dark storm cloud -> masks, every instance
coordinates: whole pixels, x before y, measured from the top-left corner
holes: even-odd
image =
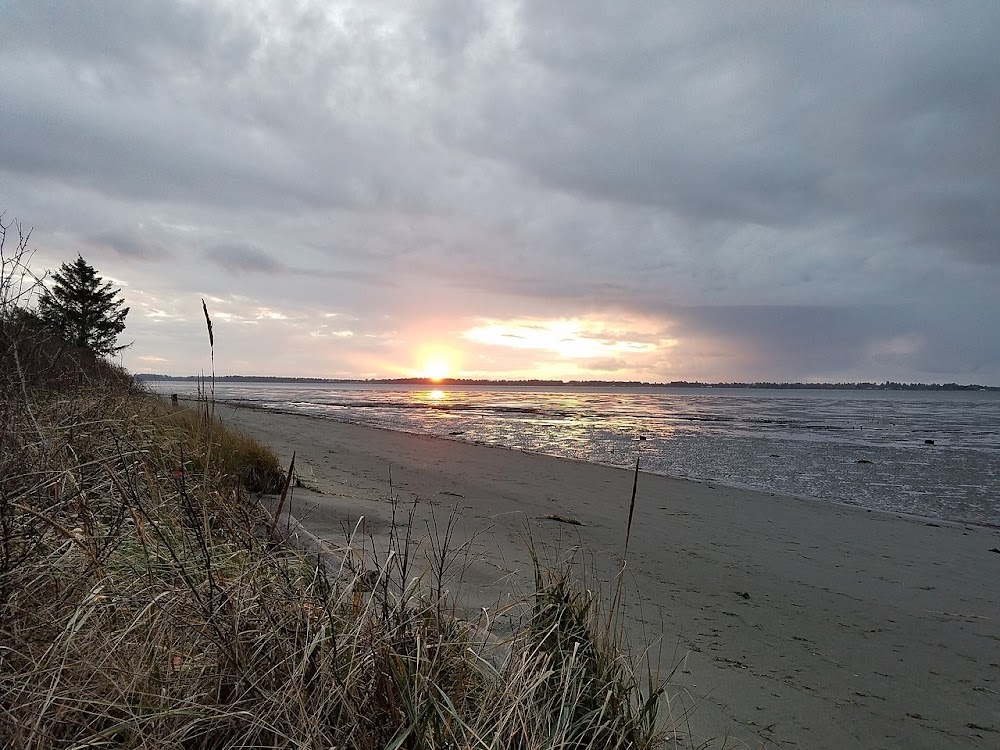
[[[527,4],[522,22],[525,55],[515,77],[506,79],[471,111],[484,114],[467,125],[468,144],[517,161],[525,169],[560,188],[614,201],[651,204],[692,222],[756,223],[790,228],[825,220],[847,221],[863,233],[876,228],[982,260],[999,258],[1000,200],[1000,60],[997,50],[1000,4],[883,3],[863,6],[767,5],[656,4],[623,2],[614,4]]]
[[[465,54],[469,45],[473,41],[477,34],[482,32],[485,22],[483,8],[465,0],[435,0],[426,4],[425,12],[422,14],[423,28],[432,47],[436,48],[445,59],[453,59]]]
[[[153,297],[152,310],[184,294],[196,265],[201,294],[246,299],[248,320],[255,305],[298,321],[321,310],[376,321],[381,332],[442,317],[436,330],[456,335],[480,318],[545,320],[623,315],[650,320],[704,359],[704,376],[791,379],[841,373],[980,377],[995,383],[1000,367],[1000,342],[989,332],[1000,306],[1000,4],[991,2],[761,3],[563,2],[296,3],[222,2],[65,3],[22,0],[7,4],[0,56],[0,207],[51,233],[35,235],[53,256],[92,249]],[[169,254],[171,264],[139,263]],[[590,364],[618,367],[617,356]],[[341,346],[363,347],[360,335]]]
[[[359,43],[354,29],[332,27],[314,10],[287,18],[273,10],[240,6],[223,9],[211,3],[152,2],[121,7],[116,4],[19,4],[13,44],[5,50],[5,63],[0,69],[0,87],[5,93],[5,105],[0,111],[0,169],[31,178],[56,179],[121,200],[180,201],[228,209],[271,212],[421,203],[420,174],[428,168],[427,156],[406,147],[399,138],[407,126],[389,111],[359,112],[355,97],[379,95],[377,80],[352,80],[360,73],[379,75],[363,68],[372,49]],[[290,29],[259,27],[271,21],[293,23]],[[405,63],[381,61],[394,71]]]
[[[208,258],[223,268],[236,274],[245,273],[259,273],[272,275],[287,273],[287,268],[273,258],[260,248],[242,245],[228,244],[210,248],[204,252]]]
[[[5,106],[0,112],[0,127],[6,136],[0,140],[0,166],[28,178],[56,180],[122,200],[155,200],[200,199],[213,205],[282,207],[311,199],[305,187],[288,173],[296,160],[280,144],[234,127],[221,120],[206,120],[197,110],[157,97],[154,88],[123,101],[103,90],[91,91],[62,79],[52,80],[44,69],[32,69],[28,62],[0,71],[0,85],[5,93]]]
[[[252,245],[230,244],[221,244],[207,249],[204,253],[207,258],[222,268],[235,275],[246,274],[260,274],[272,277],[277,276],[290,276],[316,280],[336,280],[383,287],[394,287],[394,283],[383,275],[365,270],[348,270],[328,268],[310,268],[288,265],[272,257],[267,251]]]
[[[226,16],[213,10],[211,6],[153,0],[148,2],[123,4],[108,0],[97,0],[85,3],[44,0],[34,0],[29,3],[8,3],[4,12],[9,28],[17,32],[6,37],[5,44],[10,50],[31,52],[41,49],[59,50],[68,60],[89,64],[105,60],[114,60],[135,68],[175,68],[191,58],[218,48],[218,41],[226,38]]]
[[[805,306],[714,306],[706,307],[682,308],[674,311],[674,318],[685,332],[694,337],[720,341],[728,348],[740,350],[750,366],[760,373],[772,373],[774,363],[794,359],[803,371],[817,374],[852,368],[861,360],[869,342],[897,333],[894,324],[886,319],[886,310],[878,308],[809,307]]]
[[[959,376],[967,382],[994,382],[1000,365],[1000,346],[984,333],[983,321],[954,325],[955,318],[964,319],[964,310],[949,310],[948,318],[941,319],[942,309],[931,304],[919,309],[873,305],[861,307],[797,306],[722,306],[677,308],[670,313],[675,325],[687,335],[717,348],[715,353],[741,362],[741,377],[750,380],[794,379],[784,363],[795,362],[799,378],[833,380],[892,379],[894,372],[915,373],[911,378],[935,381]]]
[[[148,234],[132,229],[104,231],[87,237],[85,241],[96,246],[109,248],[123,258],[146,261],[153,260],[166,260],[172,256],[172,251],[162,243],[152,238]]]

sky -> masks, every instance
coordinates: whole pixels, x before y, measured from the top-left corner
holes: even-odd
[[[4,32],[0,52],[0,211],[32,228],[33,268],[52,271],[79,254],[119,287],[130,308],[121,361],[132,371],[195,375],[211,367],[201,300],[214,318],[217,373],[347,378],[428,376],[623,380],[1000,382],[1000,2],[881,0],[877,2],[598,2],[238,0],[111,2],[0,0]]]

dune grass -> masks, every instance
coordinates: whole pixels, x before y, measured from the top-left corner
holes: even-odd
[[[407,553],[412,527],[395,535],[389,552],[375,559],[362,543],[343,549],[343,567],[331,571],[272,538],[273,520],[259,500],[259,493],[279,491],[286,478],[273,453],[251,437],[228,430],[206,409],[176,409],[134,387],[117,369],[87,360],[87,377],[75,377],[66,362],[55,378],[23,366],[19,351],[49,352],[53,343],[28,340],[39,332],[8,325],[0,330],[0,356],[20,358],[0,384],[0,744],[13,750],[108,747],[167,748],[355,748],[362,750],[409,748],[653,748],[660,743],[663,728],[657,713],[665,701],[660,685],[641,676],[624,654],[616,618],[601,613],[601,598],[579,587],[571,569],[536,570],[536,586],[517,631],[499,638],[479,624],[458,619],[434,573],[415,570]],[[432,542],[444,551],[448,538]]]
[[[269,516],[246,485],[278,481],[278,464],[263,446],[215,424],[210,445],[198,411],[172,414],[151,397],[90,389],[66,398],[41,397],[32,405],[40,432],[31,421],[5,413],[0,488],[0,736],[10,748],[120,746],[160,748],[284,747],[419,748],[654,747],[659,692],[645,696],[636,674],[604,635],[593,596],[574,588],[570,572],[548,573],[539,568],[534,602],[523,627],[499,649],[486,643],[479,628],[458,619],[431,593],[436,589],[399,564],[398,550],[382,558],[374,586],[360,564],[332,574],[268,538]],[[240,457],[248,457],[255,470],[241,473]],[[368,553],[348,549],[345,560]]]

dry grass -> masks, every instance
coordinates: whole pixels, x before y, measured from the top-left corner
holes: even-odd
[[[119,371],[96,364],[88,377],[50,382],[22,367],[2,383],[0,407],[0,746],[14,750],[98,747],[184,748],[484,748],[654,748],[661,734],[656,713],[663,697],[657,684],[644,684],[623,654],[617,627],[598,611],[599,599],[575,586],[569,571],[537,572],[536,591],[526,607],[523,625],[500,646],[480,628],[455,618],[436,573],[414,570],[409,552],[412,528],[394,537],[389,552],[376,560],[360,546],[344,550],[345,567],[334,574],[273,541],[267,533],[272,521],[254,493],[280,488],[283,477],[274,454],[252,438],[224,429],[203,409],[176,411],[123,382]],[[0,356],[11,356],[11,346],[29,346],[22,329],[0,328]],[[431,544],[447,558],[448,531]]]
[[[651,747],[656,737],[657,693],[647,702],[633,672],[597,621],[594,598],[575,590],[567,573],[549,577],[540,570],[534,604],[521,630],[498,651],[485,645],[480,631],[454,618],[406,564],[403,538],[383,557],[373,586],[363,562],[334,577],[267,539],[269,517],[230,471],[245,454],[264,464],[267,449],[213,426],[211,446],[201,443],[207,430],[197,412],[168,413],[150,398],[97,389],[32,404],[41,432],[31,422],[6,413],[0,476],[0,531],[0,736],[10,748],[118,746],[196,748],[248,747],[443,748]],[[356,549],[347,551],[348,561],[366,553]]]
[[[160,426],[173,440],[177,447],[179,460],[182,455],[186,471],[203,471],[205,462],[211,462],[213,474],[218,478],[225,478],[242,486],[251,493],[266,494],[280,492],[285,481],[275,453],[254,437],[230,428],[225,428],[215,419],[205,414],[204,410],[187,408],[169,412],[161,404],[162,416],[157,420]]]

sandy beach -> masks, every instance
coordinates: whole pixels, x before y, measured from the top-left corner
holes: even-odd
[[[673,671],[669,691],[678,747],[696,747],[711,739],[713,748],[1000,748],[1000,531],[925,521],[642,473],[628,554],[629,634],[634,650],[657,637],[661,669]],[[532,587],[528,535],[544,559],[555,561],[574,554],[603,581],[611,581],[620,565],[633,477],[630,472],[581,462],[351,425],[310,417],[218,405],[219,417],[271,444],[286,463],[295,450],[297,472],[304,485],[293,492],[291,510],[314,534],[339,544],[364,515],[365,533],[384,537],[393,522],[394,496],[398,523],[413,507],[418,533],[435,520],[443,528],[453,508],[458,510],[455,540],[467,543],[453,583],[467,609],[495,612]]]

